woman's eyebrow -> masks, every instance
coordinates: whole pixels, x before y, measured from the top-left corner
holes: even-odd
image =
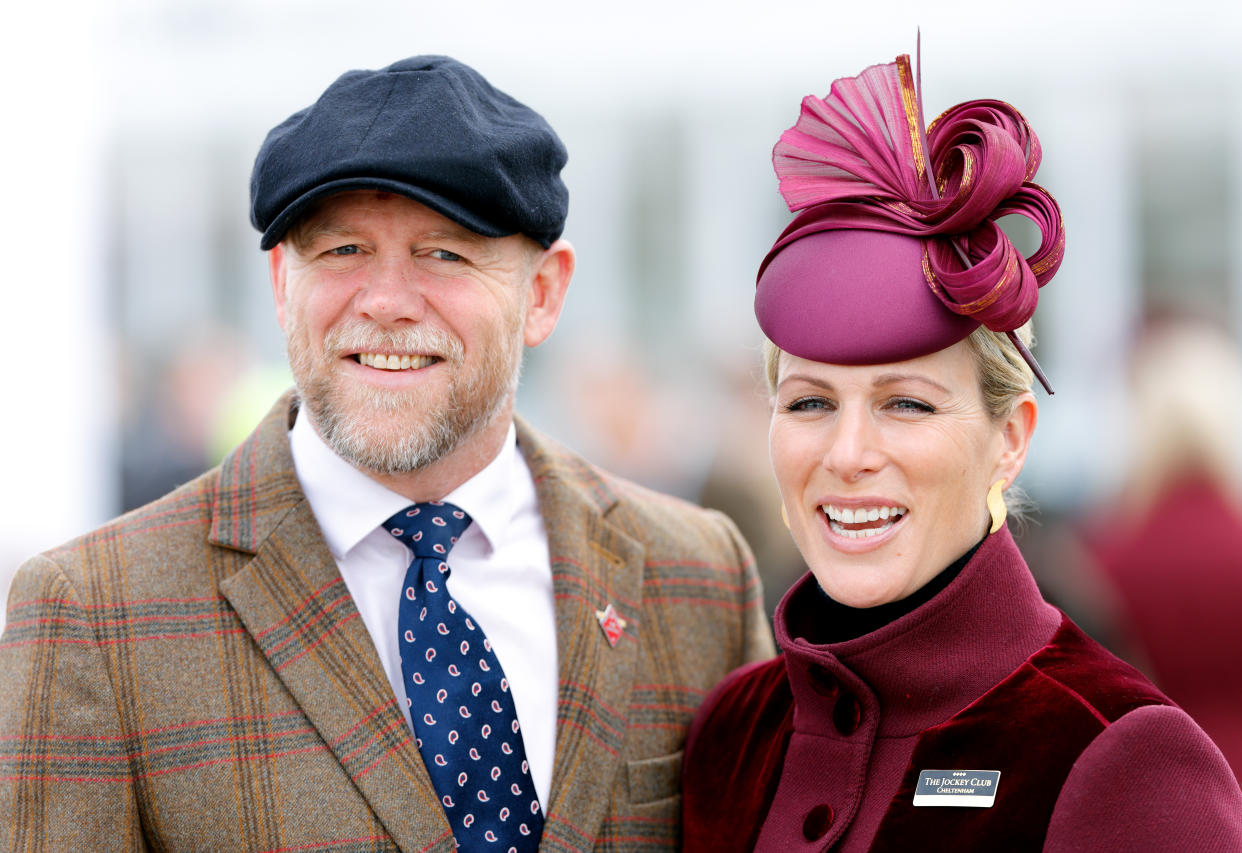
[[[875,388],[902,382],[919,382],[933,387],[946,394],[950,393],[949,389],[927,376],[915,373],[887,373],[876,377],[872,383]]]
[[[834,386],[828,381],[809,374],[799,373],[792,373],[781,378],[779,386],[783,386],[791,382],[802,382],[830,391],[834,390]]]
[[[927,376],[915,373],[887,373],[876,377],[872,383],[873,387],[878,388],[902,382],[919,382],[930,386],[946,394],[950,394],[949,389]],[[827,380],[810,374],[800,373],[792,373],[782,378],[780,385],[784,385],[789,382],[801,382],[830,391],[835,390],[833,384]]]

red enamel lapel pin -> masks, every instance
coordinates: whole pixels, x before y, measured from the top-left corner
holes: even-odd
[[[601,627],[611,646],[615,648],[624,632],[627,621],[619,615],[613,605],[609,603],[604,610],[597,610],[596,615]]]

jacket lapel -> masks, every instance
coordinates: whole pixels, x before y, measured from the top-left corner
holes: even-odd
[[[254,555],[246,564],[221,583],[221,589],[273,670],[322,737],[391,836],[403,850],[452,849],[451,832],[369,636],[296,480],[286,434],[296,403],[288,395],[280,401],[252,436],[225,460],[213,509],[212,544]]]
[[[604,482],[581,461],[560,452],[518,418],[518,442],[532,471],[548,536],[555,600],[559,680],[557,737],[552,785],[543,839],[549,847],[589,848],[599,833],[620,775],[638,642],[645,552],[642,545],[605,517],[618,500]],[[625,622],[624,632],[614,648],[602,627],[599,614],[611,605]]]

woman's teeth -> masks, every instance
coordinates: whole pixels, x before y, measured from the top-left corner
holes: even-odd
[[[908,512],[907,508],[899,506],[886,506],[843,508],[824,504],[821,508],[828,518],[830,527],[833,532],[846,538],[868,538],[888,530]]]
[[[391,355],[367,353],[359,353],[357,357],[359,362],[363,365],[379,369],[392,370],[419,369],[430,365],[438,360],[436,356],[422,355]]]
[[[898,506],[863,507],[853,508],[839,508],[832,505],[825,505],[821,508],[831,520],[849,524],[899,517],[907,512],[906,508]]]

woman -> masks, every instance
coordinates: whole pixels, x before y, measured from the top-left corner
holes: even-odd
[[[1230,336],[1214,323],[1165,313],[1149,318],[1130,357],[1127,396],[1133,417],[1127,449],[1128,464],[1120,493],[1090,513],[1082,531],[1091,561],[1077,568],[1100,573],[1115,595],[1117,632],[1141,660],[1144,671],[1205,730],[1222,751],[1236,777],[1242,776],[1242,670],[1238,661],[1238,614],[1242,612],[1242,492],[1239,488],[1242,454],[1233,420],[1221,417],[1220,401],[1242,393],[1242,356]]]
[[[773,399],[769,449],[791,533],[811,570],[781,600],[775,626],[783,657],[737,671],[706,699],[688,738],[683,791],[685,850],[998,851],[1242,850],[1242,794],[1216,747],[1193,722],[1135,670],[1113,657],[1043,600],[1005,525],[1004,493],[1022,469],[1037,417],[1032,378],[1046,382],[1026,347],[1039,287],[1055,274],[1064,248],[1060,214],[1052,197],[1031,182],[1041,160],[1038,140],[1019,113],[998,101],[972,101],[949,110],[925,132],[908,56],[835,83],[826,99],[805,98],[801,117],[773,150],[782,193],[797,215],[761,265],[755,313],[770,342],[767,364]],[[1043,245],[1028,259],[1018,253],[994,221],[1017,212],[1041,228]]]

